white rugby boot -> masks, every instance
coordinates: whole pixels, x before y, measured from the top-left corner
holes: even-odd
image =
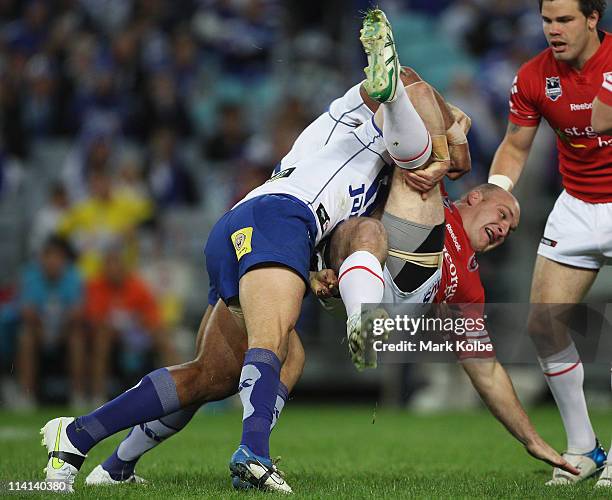
[[[360,32],[360,39],[368,59],[368,65],[364,70],[366,77],[364,88],[371,98],[381,103],[394,101],[400,77],[400,66],[391,27],[383,11],[379,9],[374,9],[367,12],[363,21],[363,26]]]
[[[373,328],[375,320],[383,320],[389,317],[387,312],[381,308],[378,308],[368,311],[353,313],[347,320],[347,334],[348,346],[351,359],[358,370],[362,370],[366,368],[377,368],[377,354],[373,347]],[[376,339],[386,339],[389,332],[385,332],[384,334],[376,337]]]
[[[92,470],[85,480],[86,485],[96,486],[103,485],[105,486],[110,485],[117,485],[129,483],[138,484],[145,484],[149,482],[147,480],[133,473],[125,479],[120,480],[116,480],[111,477],[110,473],[103,468],[101,464],[99,464]]]
[[[612,488],[612,463],[606,463],[598,480],[594,487],[598,488]]]
[[[259,456],[255,454],[245,445],[240,445],[231,457],[229,467],[231,472],[232,484],[235,488],[240,490],[249,489],[249,484],[253,487],[265,491],[272,491],[287,494],[293,494],[292,488],[286,482],[283,475],[278,469],[274,461],[269,458]]]
[[[605,451],[597,440],[596,445],[592,451],[582,454],[577,454],[566,452],[562,455],[570,464],[580,470],[580,474],[575,476],[558,468],[553,468],[553,478],[545,484],[549,486],[565,485],[572,484],[589,478],[605,467],[607,456]]]
[[[66,433],[66,427],[75,420],[73,417],[60,417],[51,420],[39,431],[42,436],[41,445],[47,447],[48,459],[47,465],[44,470],[46,474],[46,481],[51,482],[64,483],[65,487],[57,491],[68,492],[74,492],[73,485],[77,474],[86,456],[81,453],[70,441]]]

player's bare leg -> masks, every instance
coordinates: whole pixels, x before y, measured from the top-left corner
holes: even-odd
[[[580,466],[581,472],[580,476],[574,476],[555,467],[553,474],[553,479],[546,484],[552,485],[572,483],[589,477],[602,467],[605,460],[605,453],[597,441],[589,416],[583,390],[584,371],[579,354],[565,327],[558,321],[552,321],[551,310],[547,304],[561,304],[553,307],[556,315],[561,313],[562,304],[575,304],[583,300],[595,279],[597,274],[596,270],[577,268],[561,264],[539,255],[534,270],[530,300],[533,305],[528,324],[529,333],[537,349],[541,366],[550,389],[558,406],[567,436],[567,452],[563,455],[572,465]]]
[[[204,373],[206,367],[217,367],[214,374],[224,379],[234,378],[232,382],[225,385],[227,397],[235,394],[238,390],[240,371],[247,348],[247,336],[243,318],[239,308],[232,306],[230,310],[220,299],[214,307],[209,306],[201,322],[196,341],[196,345],[198,349],[196,359],[191,363],[201,376],[198,376],[199,385],[195,389],[202,399],[202,403],[224,395],[216,387],[214,397],[210,392],[213,377]],[[87,485],[111,485],[129,482],[142,483],[146,481],[135,474],[136,464],[142,455],[181,431],[191,420],[201,405],[198,403],[166,416],[134,427],[111,455],[102,464],[95,467],[85,480]],[[272,427],[275,425],[289,394],[301,376],[306,355],[296,330],[290,333],[288,354],[281,370],[281,382],[275,403]]]
[[[187,371],[198,368],[193,365],[158,369],[145,376],[138,384],[125,393],[90,413],[77,418],[62,417],[51,420],[42,429],[43,443],[48,449],[47,481],[63,481],[71,488],[77,473],[88,451],[98,442],[119,431],[141,423],[154,420],[197,402],[198,393],[185,391],[184,384],[188,382],[180,377]],[[305,287],[303,281],[290,270],[270,268],[265,270],[272,281],[266,283],[252,283],[257,281],[250,278],[244,281],[247,295],[255,292],[254,287],[260,287],[259,293],[271,292],[267,296],[276,303],[291,306],[277,308],[278,315],[269,314],[269,304],[266,309],[268,316],[265,322],[261,320],[260,325],[266,324],[274,340],[267,345],[275,345],[284,359],[287,351],[287,339],[298,313]],[[232,378],[213,379],[214,385],[211,390],[211,399],[224,396]],[[271,365],[272,377],[276,374],[276,383],[272,382],[273,390],[272,400],[276,398],[280,365],[277,360],[278,367]],[[255,328],[257,342],[261,342],[262,332]],[[293,301],[288,300],[290,287],[294,287]],[[268,412],[271,423],[274,400]],[[258,269],[249,274],[255,273],[259,277],[262,270]],[[276,331],[269,326],[276,320]],[[292,314],[288,315],[287,307],[291,308]],[[249,315],[245,313],[249,328]]]
[[[377,8],[366,13],[361,32],[361,41],[368,58],[368,65],[365,69],[366,77],[363,87],[371,99],[383,104],[374,117],[374,122],[382,131],[388,152],[399,165],[405,168],[418,168],[426,162],[431,152],[431,142],[429,133],[404,90],[399,79],[399,62],[390,25],[384,13]],[[342,263],[338,271],[340,294],[347,309],[347,335],[352,358],[359,369],[369,366],[376,366],[376,361],[366,362],[366,331],[361,313],[361,303],[379,304],[384,295],[384,281],[382,269],[378,264],[374,255],[368,252],[358,251],[348,256]],[[366,295],[362,293],[363,289],[372,292]],[[378,309],[367,313],[378,314]],[[383,121],[383,107],[385,117]]]
[[[249,348],[245,356],[240,378],[239,394],[244,408],[242,437],[240,445],[231,457],[230,468],[232,474],[260,489],[290,493],[291,489],[281,476],[269,457],[269,438],[280,377],[281,366],[288,354],[289,336],[297,321],[306,287],[301,276],[287,267],[265,266],[252,268],[241,277],[239,284],[240,303],[246,324]]]

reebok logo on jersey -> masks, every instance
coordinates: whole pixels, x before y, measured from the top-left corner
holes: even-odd
[[[570,104],[570,110],[573,111],[578,111],[591,110],[593,105],[591,101],[586,103],[578,104]]]
[[[238,260],[245,255],[252,251],[251,244],[253,229],[252,227],[247,227],[239,230],[235,232],[231,235],[231,240],[235,249],[236,255]]]
[[[546,77],[546,82],[545,93],[548,98],[554,102],[559,99],[562,95],[562,89],[561,84],[560,77],[556,76],[554,77]]]
[[[457,251],[460,252],[462,251],[462,248],[455,233],[454,232],[452,227],[450,223],[447,223],[446,226],[447,230],[449,233]]]

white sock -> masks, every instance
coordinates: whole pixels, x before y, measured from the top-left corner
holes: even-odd
[[[378,260],[372,253],[365,251],[357,251],[347,257],[339,269],[339,290],[347,312],[348,317],[354,314],[360,312],[361,304],[377,304],[382,301],[384,289],[384,283],[382,266]]]
[[[548,357],[539,359],[541,367],[559,410],[565,429],[567,437],[567,451],[574,453],[585,453],[590,451],[595,447],[596,439],[589,417],[583,390],[584,369],[573,341],[565,350]]]
[[[384,111],[383,136],[389,153],[400,168],[413,169],[420,167],[431,157],[432,146],[431,137],[423,122],[403,88],[398,88],[397,96],[394,101],[381,104]]]

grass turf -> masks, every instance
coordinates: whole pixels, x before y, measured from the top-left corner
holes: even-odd
[[[384,411],[361,407],[304,407],[288,405],[272,437],[272,455],[283,455],[281,467],[298,498],[522,498],[610,498],[612,492],[594,490],[594,479],[569,487],[551,489],[542,485],[552,473],[548,466],[530,457],[486,411],[428,416],[419,416],[399,411]],[[230,485],[227,463],[240,435],[240,414],[235,411],[199,413],[184,431],[144,457],[137,468],[139,474],[150,480],[150,485],[123,485],[116,487],[86,487],[83,480],[91,469],[108,455],[124,434],[107,439],[91,451],[76,482],[76,494],[70,498],[145,498],[149,500],[177,498],[269,498],[269,494],[258,492],[234,492]],[[35,481],[44,478],[42,471],[46,461],[38,430],[48,419],[64,413],[56,409],[25,416],[0,412],[0,487],[6,488],[8,481]],[[556,409],[545,408],[530,412],[533,420],[543,437],[558,449],[565,445],[562,428]],[[610,429],[609,414],[594,411],[591,418],[606,446]],[[38,493],[17,495],[25,497],[41,497]]]

